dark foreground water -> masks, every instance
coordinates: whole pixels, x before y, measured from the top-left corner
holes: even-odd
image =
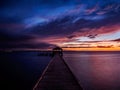
[[[0,90],[32,90],[33,87],[39,78],[44,69],[47,65],[49,62],[51,58],[52,57],[44,56],[38,56],[38,52],[14,52],[10,53],[0,53],[0,81],[1,85],[0,83],[0,88],[4,88]]]
[[[81,85],[84,89],[85,90],[120,90],[120,52],[68,52],[64,53],[64,56],[65,60],[74,74]]]
[[[85,90],[120,90],[120,52],[64,52],[64,56],[65,60],[76,77],[81,85]],[[51,57],[47,56],[38,56],[38,53],[40,52],[14,52],[12,53],[0,53],[0,88],[4,88],[1,90],[32,90],[33,87],[39,78],[41,74],[51,59]]]

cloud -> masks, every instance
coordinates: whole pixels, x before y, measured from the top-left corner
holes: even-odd
[[[71,35],[66,37],[69,39],[72,39],[77,36],[75,35]]]
[[[114,41],[120,42],[120,38],[113,40]]]
[[[97,34],[93,35],[88,35],[87,37],[91,38],[89,39],[94,39],[97,35]]]
[[[5,49],[49,49],[55,46],[55,45],[47,43],[43,43],[45,42],[41,43],[43,42],[39,43],[35,44],[37,43],[30,43],[26,42],[28,43],[1,43],[0,46],[1,48],[0,49],[4,50]]]
[[[0,49],[4,49],[2,50],[7,49],[48,49],[53,47],[57,45],[51,44],[50,43],[43,40],[43,43],[41,40],[37,42],[36,39],[40,38],[29,34],[28,34],[12,35],[14,34],[11,35],[10,33],[6,33],[5,30],[3,32],[1,29],[0,34]]]
[[[26,35],[22,34],[24,35],[19,34],[21,35],[15,34],[6,33],[5,30],[3,32],[1,29],[0,34],[0,43],[4,43],[2,42],[8,43],[12,43],[23,42],[28,41],[34,39],[34,37],[29,35]]]
[[[92,39],[93,41],[100,36],[102,37],[103,34],[114,34],[114,32],[119,32],[120,30],[120,11],[119,13],[120,7],[120,1],[118,0],[106,0],[108,1],[102,0],[73,0],[28,0],[17,0],[19,1],[11,0],[3,0],[5,1],[0,1],[0,12],[1,10],[0,19],[0,39],[1,47],[5,48],[10,47],[8,48],[19,47],[23,48],[22,47],[26,48],[28,46],[29,48],[33,48],[38,47],[38,48],[43,47],[48,47],[53,45],[57,45],[61,43],[77,41],[80,37],[84,37],[81,41],[87,40],[84,38],[86,38],[90,39],[88,41]]]
[[[60,19],[56,19],[58,20],[52,21],[53,22],[46,24],[48,25],[34,27],[31,31],[30,33],[35,34],[41,36],[45,37],[44,36],[50,37],[48,36],[62,37],[66,37],[70,39],[74,37],[85,36],[90,36],[88,35],[95,36],[98,34],[100,34],[111,33],[115,31],[119,31],[120,29],[119,24],[120,26],[120,21],[119,23],[120,18],[119,15],[117,19],[113,16],[114,17],[107,18],[103,20],[97,21],[93,21],[89,20],[81,19],[74,23],[72,23],[71,18],[73,17],[67,17]],[[66,23],[67,21],[67,25]]]

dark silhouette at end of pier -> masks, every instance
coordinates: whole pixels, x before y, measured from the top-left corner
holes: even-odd
[[[51,60],[45,69],[40,78],[37,82],[33,88],[33,90],[83,90],[83,89],[80,85],[77,79],[74,75],[65,61],[62,56],[63,56],[63,51],[60,47],[56,47],[54,48],[53,49],[52,53],[53,55],[52,60]]]
[[[62,48],[58,47],[54,47],[56,48],[53,48],[52,53],[53,58],[56,54],[60,54],[58,55],[63,56],[63,52]]]

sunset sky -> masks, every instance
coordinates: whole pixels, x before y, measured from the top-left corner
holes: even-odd
[[[65,50],[82,50],[82,51],[86,50],[90,51],[99,50],[111,51],[115,50],[120,51],[120,0],[1,0],[0,3],[0,50],[17,49],[22,50],[31,49],[35,50],[35,49],[39,50],[43,49],[46,50],[54,47],[55,46],[59,46],[63,48]]]

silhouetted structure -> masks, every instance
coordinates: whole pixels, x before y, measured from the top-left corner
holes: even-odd
[[[58,55],[63,56],[63,52],[62,48],[58,47],[54,47],[56,48],[53,48],[52,52],[52,56],[55,56],[56,54],[60,54]]]
[[[58,54],[62,52],[62,49],[60,48],[54,48],[53,50],[55,54],[54,56],[46,68],[42,74],[40,78],[34,87],[33,90],[83,90],[79,83],[78,82],[78,81],[68,66],[62,57],[63,56],[61,56]]]

